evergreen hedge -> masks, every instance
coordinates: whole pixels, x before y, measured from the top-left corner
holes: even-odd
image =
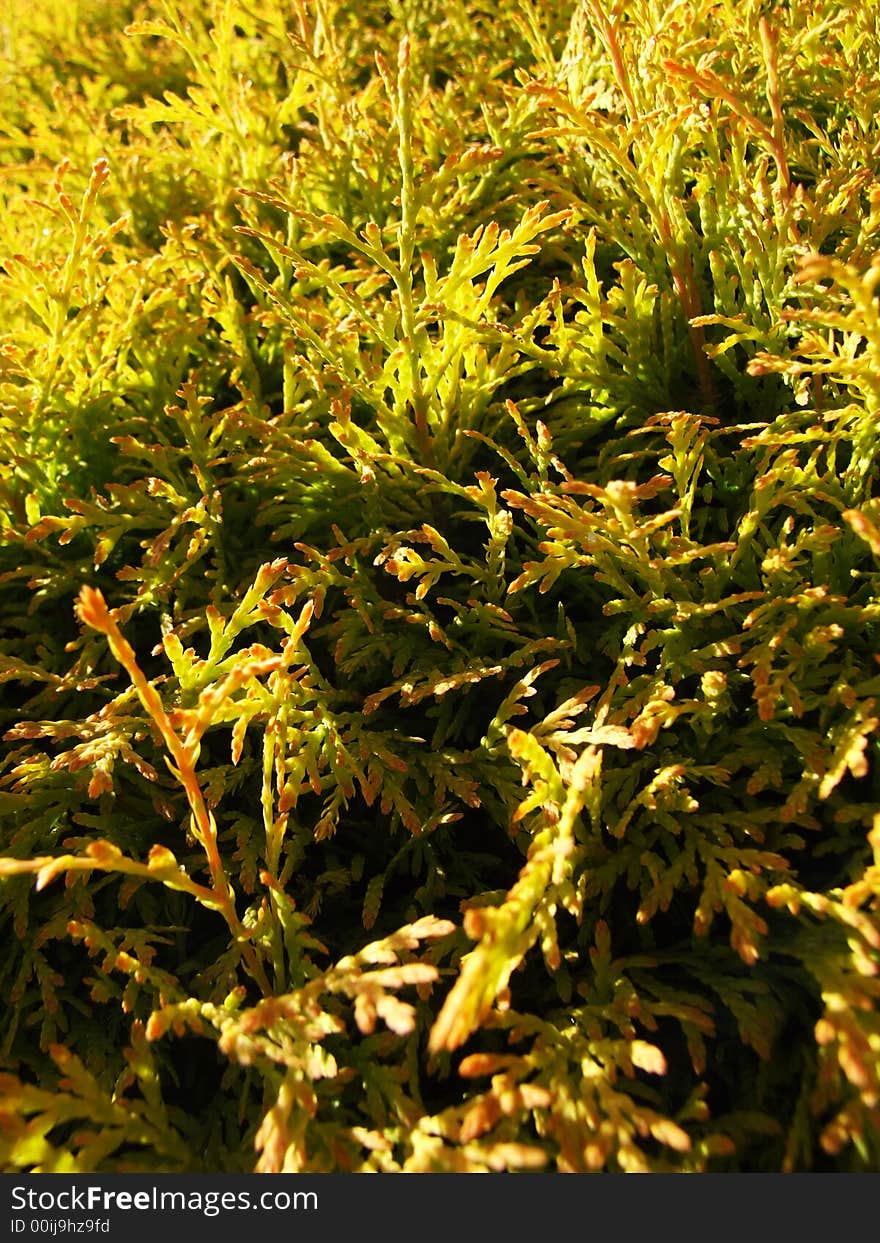
[[[880,1169],[880,802],[878,732],[880,309],[880,38],[875,7],[823,1],[492,0],[147,0],[6,0],[2,16],[0,452],[0,877],[0,1159],[6,1171],[840,1171]]]

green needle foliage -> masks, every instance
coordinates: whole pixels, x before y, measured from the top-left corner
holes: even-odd
[[[877,498],[880,413],[880,37],[874,5],[746,0],[559,0],[372,0],[3,1],[0,73],[0,681],[3,685],[0,764],[0,1160],[7,1171],[847,1171],[880,1169],[880,502]]]

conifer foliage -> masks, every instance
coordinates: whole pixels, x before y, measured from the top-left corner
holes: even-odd
[[[525,1],[35,0],[3,6],[0,222],[0,936],[0,1162],[7,1171],[845,1171],[880,1169],[880,647],[880,303],[880,33],[873,7],[829,0]]]

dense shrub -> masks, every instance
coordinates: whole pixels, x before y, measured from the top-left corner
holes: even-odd
[[[880,792],[877,767],[880,510],[875,498],[880,404],[878,33],[873,7],[814,0],[683,0],[678,5],[451,1],[36,1],[3,20],[0,431],[0,672],[2,708],[2,1163],[38,1171],[867,1170],[880,1161]]]

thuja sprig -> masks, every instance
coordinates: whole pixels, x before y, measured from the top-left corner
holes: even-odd
[[[415,225],[418,207],[412,146],[413,110],[409,38],[403,38],[399,45],[396,82],[392,80],[387,66],[381,57],[377,62],[392,102],[392,111],[399,135],[399,158],[401,177],[401,216],[398,241],[399,263],[395,278],[399,296],[404,348],[407,356],[412,397],[414,426],[423,464],[432,465],[433,453],[427,415],[428,401],[423,382],[414,290]]]
[[[182,785],[191,810],[191,828],[193,835],[204,849],[212,882],[210,892],[213,900],[226,921],[236,941],[241,944],[243,957],[251,974],[268,995],[270,986],[261,962],[251,941],[252,934],[242,925],[235,907],[235,892],[227,874],[218,847],[216,822],[208,807],[196,774],[201,738],[211,719],[208,711],[197,713],[185,735],[181,736],[175,728],[157,691],[141,670],[134,651],[119,629],[113,610],[109,609],[100,590],[83,586],[76,609],[82,621],[106,637],[112,654],[127,672],[142,704],[159,731],[170,756],[169,769]],[[250,677],[268,673],[280,665],[281,657],[272,656],[239,664],[226,678],[219,693],[214,691],[211,696],[223,699]]]

